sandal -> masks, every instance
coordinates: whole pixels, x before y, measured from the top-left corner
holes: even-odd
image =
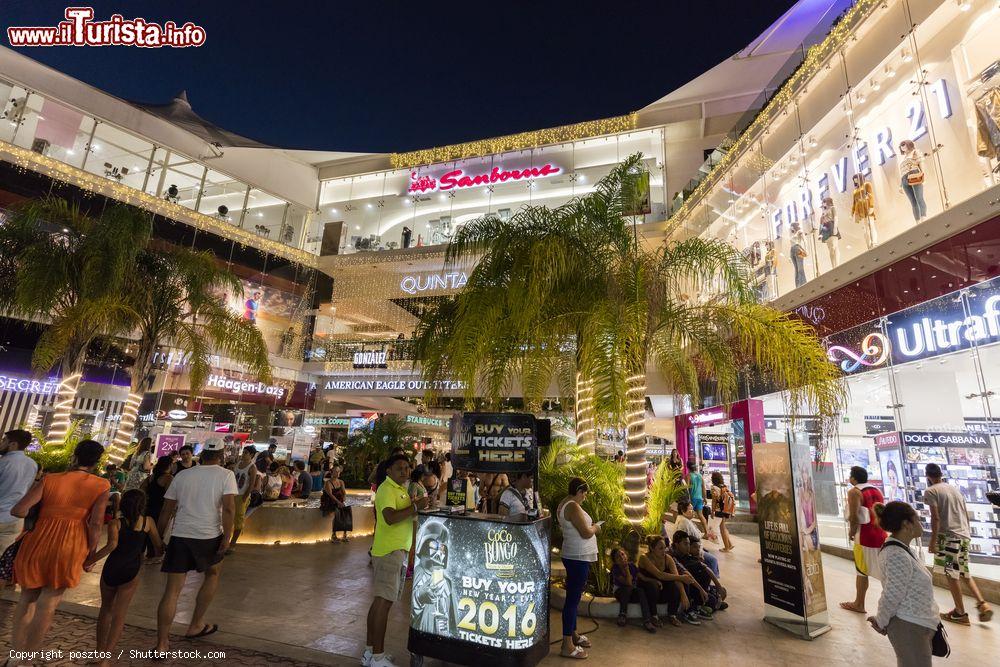
[[[675,627],[681,627],[682,623],[675,614],[668,616],[668,622]]]
[[[658,628],[662,628],[663,626],[663,622],[659,617],[658,615],[653,615],[651,618],[652,623]]]
[[[213,634],[218,631],[219,627],[217,624],[208,624],[199,632],[195,634],[191,635],[187,634],[183,636],[188,639],[194,639],[204,637]]]
[[[574,646],[586,649],[592,647],[590,640],[584,635],[577,635],[573,640]]]
[[[992,618],[994,613],[992,609],[987,602],[984,601],[977,604],[977,609],[979,613],[978,617],[980,622],[989,622]]]
[[[561,657],[580,660],[584,660],[589,657],[587,653],[579,646],[574,646],[573,650],[568,654],[561,652],[559,654]]]

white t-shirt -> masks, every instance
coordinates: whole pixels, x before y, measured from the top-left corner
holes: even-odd
[[[507,507],[510,515],[526,513],[530,508],[531,500],[525,497],[514,487],[510,486],[502,493],[499,500],[499,504]]]
[[[218,465],[199,465],[180,472],[176,475],[165,493],[164,498],[178,502],[174,521],[173,536],[197,539],[214,539],[223,533],[222,520],[222,499],[224,495],[238,495],[238,488],[233,472]]]

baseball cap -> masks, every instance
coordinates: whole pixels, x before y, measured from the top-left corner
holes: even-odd
[[[221,439],[217,438],[210,438],[206,440],[202,451],[216,452],[214,451],[224,451],[225,447],[224,443]]]

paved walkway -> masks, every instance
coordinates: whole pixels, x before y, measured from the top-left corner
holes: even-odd
[[[220,632],[197,643],[177,640],[177,648],[221,649],[246,664],[293,664],[356,665],[365,640],[365,616],[370,602],[371,574],[366,553],[370,538],[350,543],[277,546],[245,546],[225,561],[220,589],[207,620],[220,624]],[[733,664],[741,667],[795,665],[818,659],[824,666],[895,665],[889,642],[869,629],[863,616],[839,610],[836,603],[853,597],[854,566],[844,559],[823,556],[833,631],[809,643],[761,621],[763,609],[756,543],[737,536],[735,552],[720,555],[732,608],[700,627],[667,628],[652,636],[637,627],[618,628],[610,621],[580,621],[580,627],[594,642],[589,665]],[[948,628],[954,650],[947,667],[980,667],[1000,653],[1000,621],[989,624]],[[151,646],[156,607],[164,582],[154,566],[146,568],[129,613],[130,625],[121,648],[143,649]],[[49,648],[93,648],[93,622],[76,616],[61,615]],[[97,573],[85,575],[81,586],[66,594],[65,610],[94,617],[99,598]],[[392,611],[387,648],[405,666],[406,605],[398,604]],[[197,581],[191,581],[182,596],[177,621],[182,624],[190,617]],[[874,609],[880,587],[874,582],[869,593],[869,607]],[[948,609],[948,592],[938,589],[938,603]],[[558,612],[551,615],[551,626],[557,634],[561,625]],[[567,664],[553,653],[542,664]],[[0,627],[10,627],[5,614]],[[7,633],[1,633],[0,643],[6,644]]]

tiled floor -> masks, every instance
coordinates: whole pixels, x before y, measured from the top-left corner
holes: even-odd
[[[352,543],[279,546],[245,546],[225,562],[220,589],[208,618],[222,628],[213,641],[219,644],[284,656],[307,662],[340,665],[354,664],[364,645],[366,611],[370,602],[371,577],[366,550],[370,539],[360,539]],[[895,663],[888,641],[867,628],[864,617],[837,609],[837,602],[853,597],[854,568],[848,561],[824,555],[825,578],[829,595],[831,632],[809,643],[761,621],[763,610],[755,542],[737,537],[735,552],[721,555],[723,578],[729,589],[732,608],[700,627],[669,628],[651,636],[638,627],[619,628],[602,620],[598,630],[590,619],[581,619],[580,626],[594,642],[589,665],[733,664],[741,667],[799,665],[818,659],[822,665],[891,665]],[[946,663],[949,667],[981,667],[1000,654],[1000,618],[990,624],[948,628],[954,651]],[[154,627],[155,609],[164,582],[154,566],[146,569],[130,610],[130,622],[144,629]],[[91,613],[99,598],[96,573],[85,575],[82,585],[66,594],[67,609]],[[393,607],[387,647],[404,665],[407,622],[405,604]],[[184,621],[190,614],[196,583],[193,576],[179,607],[178,621]],[[880,590],[876,581],[869,592],[869,606],[873,610]],[[553,632],[559,633],[561,622],[557,611],[551,616]],[[948,604],[947,591],[937,591],[942,609]],[[563,664],[563,660],[553,653],[544,664]],[[77,631],[74,642],[84,641]]]

